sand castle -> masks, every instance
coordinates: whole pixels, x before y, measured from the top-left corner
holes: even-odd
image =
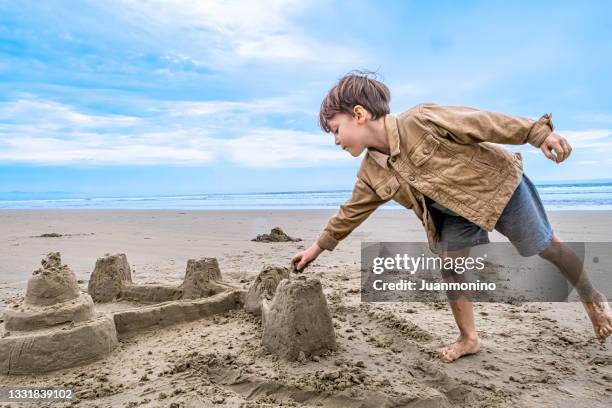
[[[117,335],[112,316],[94,313],[93,302],[89,295],[80,292],[74,275],[67,265],[62,265],[60,254],[55,251],[42,260],[42,268],[35,271],[28,283],[24,302],[4,311],[3,317],[4,323],[0,340],[0,374],[21,374],[45,372],[85,364],[104,357],[112,351],[117,344]]]
[[[253,283],[247,295],[245,302],[245,308],[252,313],[262,316],[262,344],[267,350],[288,360],[295,360],[302,357],[308,357],[321,354],[336,348],[335,334],[330,314],[320,281],[312,278],[289,279],[289,272],[288,268],[268,267],[263,270]]]
[[[107,356],[118,345],[118,336],[154,326],[164,326],[199,319],[243,307],[244,291],[223,282],[216,258],[193,259],[188,261],[185,278],[180,285],[136,284],[132,281],[131,271],[125,254],[107,255],[97,261],[88,286],[89,294],[80,291],[74,274],[67,265],[62,265],[60,254],[55,251],[42,260],[42,268],[35,271],[28,283],[24,302],[4,310],[3,324],[0,328],[0,374],[26,374],[39,373],[86,364]],[[113,311],[110,307],[111,313],[95,313],[94,302],[111,302],[119,299],[132,301],[132,308]]]
[[[107,255],[98,259],[88,286],[89,294],[80,291],[74,274],[67,265],[62,265],[60,254],[55,251],[42,260],[42,268],[35,271],[28,283],[24,301],[5,310],[0,335],[0,374],[26,374],[39,373],[86,364],[107,356],[118,345],[118,336],[154,326],[165,326],[198,319],[244,307],[252,313],[262,316],[262,343],[270,351],[289,360],[320,354],[336,347],[335,336],[330,315],[320,282],[315,279],[289,279],[289,269],[280,267],[267,267],[257,276],[248,293],[223,282],[216,258],[192,259],[188,261],[184,280],[180,285],[136,284],[132,281],[131,270],[125,254]],[[129,308],[105,308],[110,313],[95,313],[94,302],[104,302],[112,306],[118,300],[127,300]]]
[[[155,303],[183,299],[195,299],[207,297],[236,288],[222,282],[222,277],[217,260],[213,258],[190,259],[187,264],[185,277],[183,283],[179,285],[149,284],[137,284],[132,281],[131,270],[125,254],[120,253],[112,255],[108,254],[98,259],[88,285],[88,291],[95,302],[105,303],[120,299],[141,302],[148,302]]]
[[[161,327],[202,318],[242,307],[244,300],[244,291],[223,282],[221,272],[216,258],[188,259],[184,281],[179,285],[157,284],[137,284],[132,281],[131,270],[125,254],[108,254],[98,259],[88,285],[88,291],[96,303],[107,303],[119,300],[140,303],[128,310],[117,310],[112,314],[119,336],[155,326]]]

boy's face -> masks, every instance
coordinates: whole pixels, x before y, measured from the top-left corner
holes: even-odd
[[[335,139],[335,144],[340,146],[354,157],[358,157],[363,151],[367,147],[365,143],[369,134],[369,130],[366,125],[368,112],[359,106],[363,112],[355,112],[355,116],[344,113],[338,113],[328,120],[328,124]]]

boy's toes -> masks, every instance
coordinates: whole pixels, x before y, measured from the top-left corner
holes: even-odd
[[[611,331],[609,327],[603,327],[601,328],[600,328],[598,337],[599,337],[600,342],[602,342],[602,343],[606,341],[607,337],[609,337],[611,333]]]
[[[594,329],[597,339],[602,343],[604,343],[608,337],[612,335],[612,312],[607,302],[601,302],[585,303],[585,307]]]
[[[445,353],[440,357],[440,359],[441,361],[447,363],[453,362],[457,358],[453,356],[453,357],[450,356]]]
[[[438,349],[438,354],[441,361],[448,363],[452,362],[463,356],[467,355],[474,354],[480,351],[480,339],[461,339],[456,342],[448,346]]]
[[[438,355],[441,361],[446,362],[451,362],[457,359],[458,357],[448,348],[450,347],[445,347],[438,349]]]

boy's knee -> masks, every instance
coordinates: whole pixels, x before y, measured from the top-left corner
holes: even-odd
[[[561,240],[553,233],[549,243],[547,247],[537,255],[547,260],[555,259],[556,257],[560,256],[561,250]]]
[[[547,260],[552,260],[556,259],[560,256],[561,252],[561,248],[559,244],[559,243],[551,241],[548,246],[544,250],[537,254],[542,258],[543,258]]]

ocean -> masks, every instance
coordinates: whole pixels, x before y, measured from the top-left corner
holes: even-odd
[[[76,193],[51,192],[47,193],[24,193],[18,192],[0,193],[0,209],[123,209],[136,210],[140,209],[199,210],[314,209],[333,209],[345,202],[350,195],[351,190],[334,190],[332,191],[305,191],[283,192],[174,195],[163,195],[108,197],[87,196]],[[586,182],[550,184],[536,184],[546,210],[612,210],[612,180],[603,182]],[[382,206],[384,210],[401,208],[396,202],[389,202]]]

